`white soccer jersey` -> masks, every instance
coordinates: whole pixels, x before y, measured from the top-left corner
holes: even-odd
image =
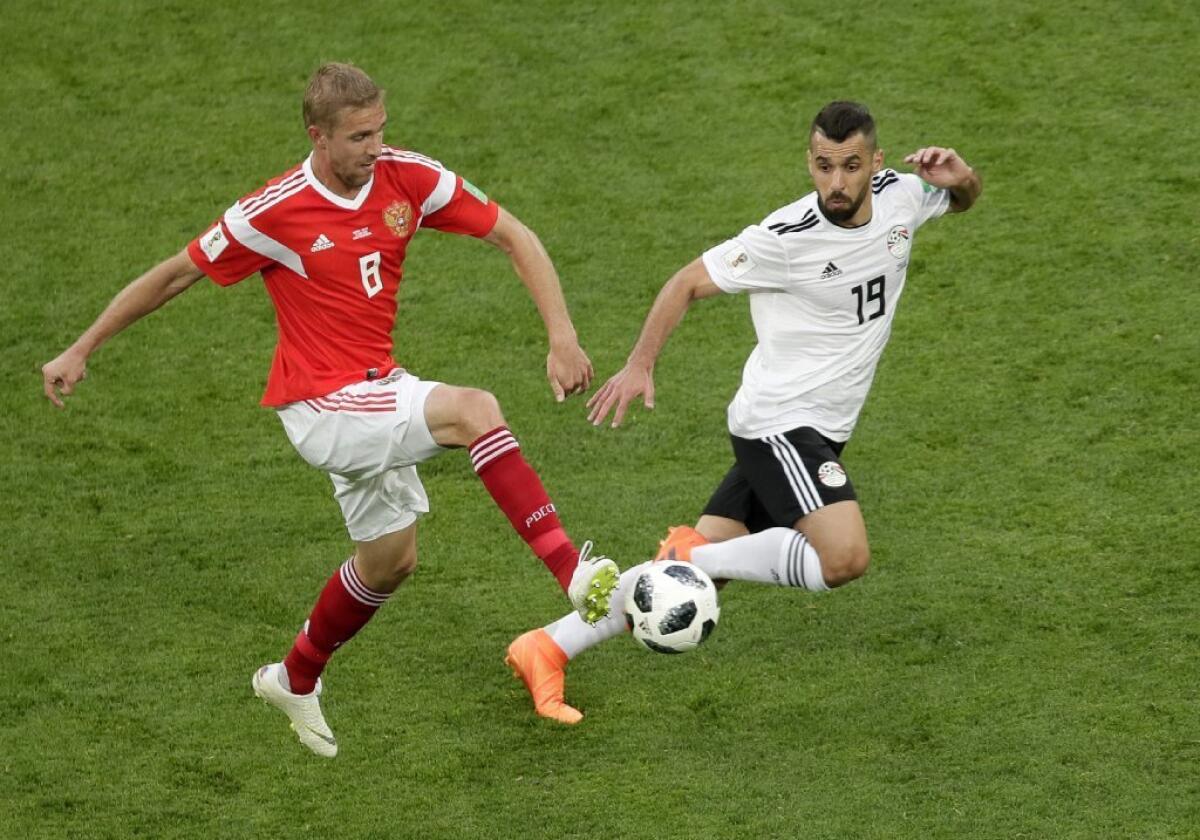
[[[751,312],[758,343],[745,364],[742,383],[728,410],[729,429],[735,436],[758,439],[808,425],[835,442],[849,439],[867,395],[903,289],[914,233],[925,222],[946,212],[949,206],[949,191],[932,187],[916,176],[888,169],[872,177],[873,219],[862,227],[849,229],[836,226],[822,216],[815,191],[771,214],[764,221],[704,253],[703,262],[713,282],[726,293],[751,292]]]

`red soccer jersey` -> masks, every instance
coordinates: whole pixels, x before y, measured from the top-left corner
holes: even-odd
[[[314,177],[310,158],[232,205],[212,228],[188,245],[189,256],[217,284],[228,286],[260,271],[277,313],[278,341],[262,404],[277,406],[326,394],[364,378],[373,370],[383,375],[394,366],[392,336],[405,254],[409,240],[420,226],[479,237],[486,236],[495,225],[499,207],[438,162],[416,153],[385,146],[370,180],[352,200],[335,195]]]

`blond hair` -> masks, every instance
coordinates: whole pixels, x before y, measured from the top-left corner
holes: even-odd
[[[309,81],[303,100],[303,115],[305,126],[314,126],[327,131],[336,127],[338,113],[345,108],[360,108],[373,106],[382,102],[384,93],[365,72],[352,64],[329,62],[319,67]]]

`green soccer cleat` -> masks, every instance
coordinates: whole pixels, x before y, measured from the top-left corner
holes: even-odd
[[[572,576],[568,589],[568,596],[572,604],[583,620],[590,624],[594,624],[609,615],[611,598],[619,583],[620,573],[619,569],[614,561],[604,555],[590,556],[594,544],[589,540],[584,543],[580,551],[578,565]]]

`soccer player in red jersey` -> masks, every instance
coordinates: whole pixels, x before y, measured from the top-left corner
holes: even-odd
[[[275,409],[292,444],[306,461],[330,474],[355,551],[330,577],[285,660],[261,667],[251,679],[255,693],[287,714],[302,742],[319,755],[334,757],[338,746],[320,711],[321,673],[332,653],[360,630],[416,566],[416,522],[429,505],[415,466],[447,448],[468,447],[474,469],[513,527],[556,577],[585,621],[602,619],[619,576],[614,562],[571,543],[537,474],[525,460],[494,396],[487,391],[422,380],[396,364],[391,335],[408,241],[422,227],[481,238],[507,253],[545,323],[549,339],[547,374],[556,400],[586,391],[594,374],[591,363],[578,343],[553,264],[534,233],[471,184],[428,157],[382,143],[387,117],[383,92],[359,67],[331,62],[317,69],[306,90],[302,111],[313,151],[305,161],[234,203],[204,234],[126,286],[74,344],[43,367],[44,393],[58,408],[85,376],[88,357],[105,341],[207,276],[224,287],[260,273],[276,311],[279,338],[262,403]]]

